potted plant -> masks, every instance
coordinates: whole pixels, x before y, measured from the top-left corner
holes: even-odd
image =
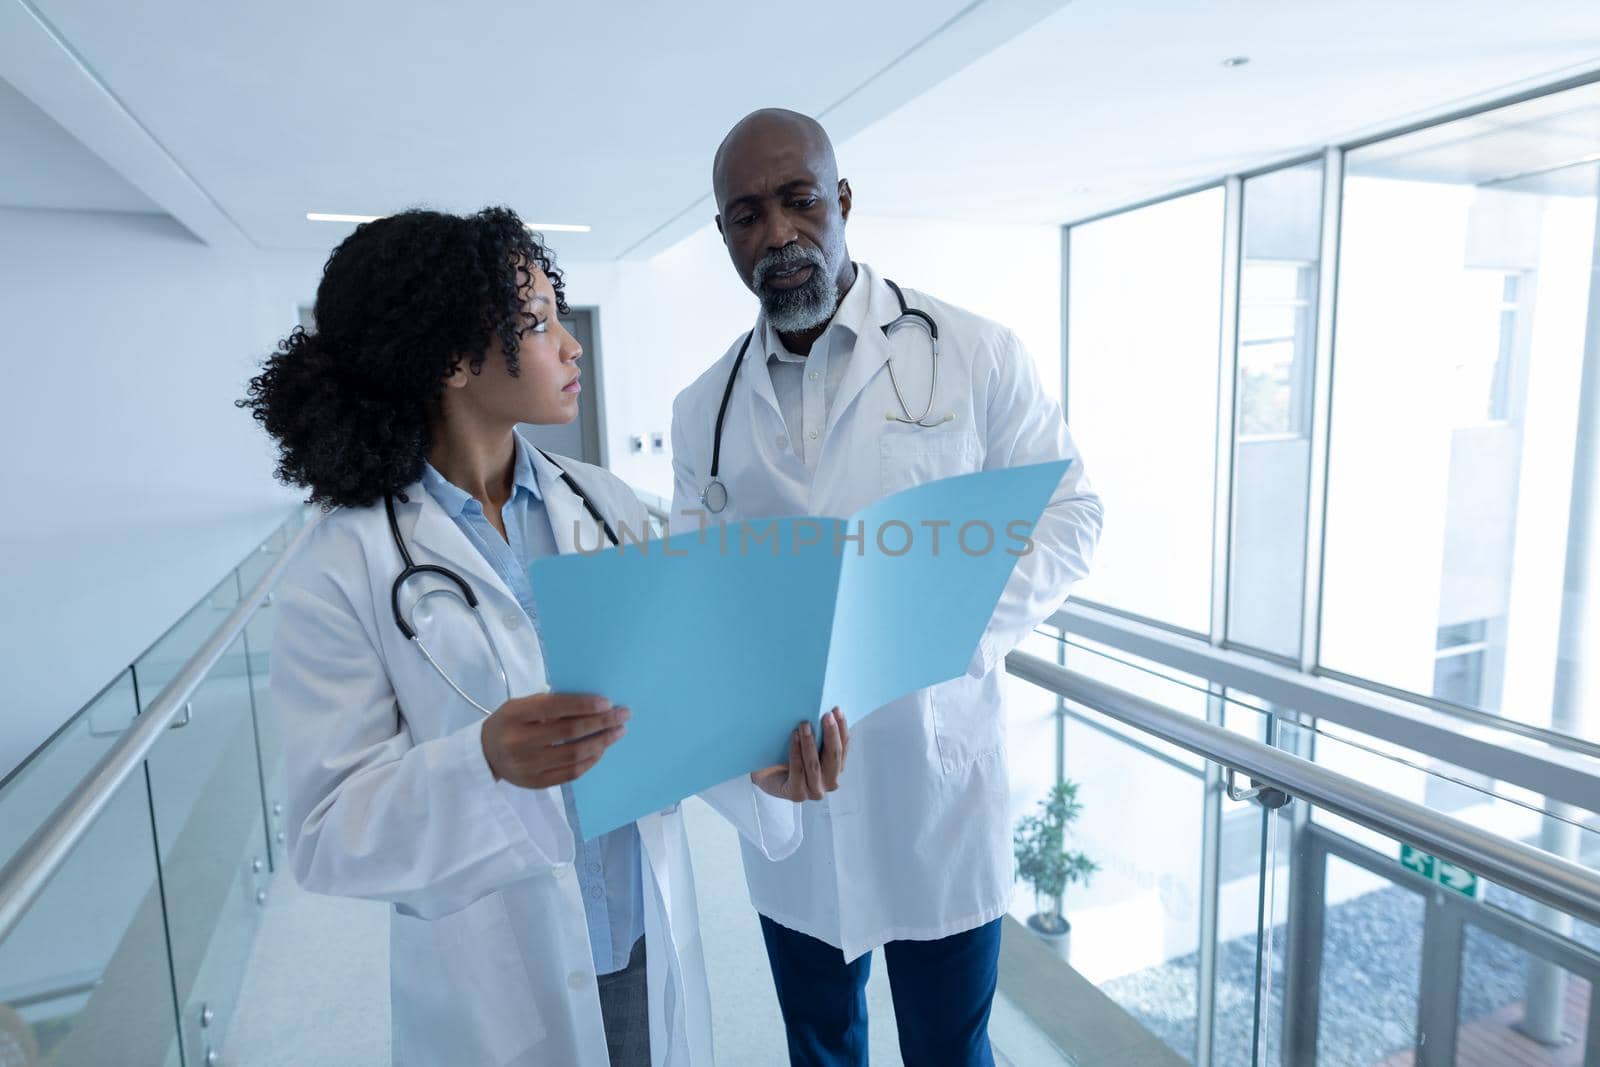
[[[1071,926],[1063,913],[1063,895],[1068,885],[1087,882],[1099,866],[1082,853],[1066,850],[1066,832],[1081,810],[1076,783],[1065,781],[1057,784],[1039,804],[1039,812],[1019,820],[1014,835],[1014,851],[1018,876],[1034,888],[1037,912],[1027,920],[1027,925],[1034,933],[1054,946],[1065,959]]]

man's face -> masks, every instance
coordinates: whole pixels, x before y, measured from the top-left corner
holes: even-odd
[[[729,146],[717,175],[718,226],[740,279],[759,297],[769,322],[780,332],[801,332],[824,324],[832,315],[839,301],[838,283],[848,261],[844,230],[850,207],[849,183],[832,178],[833,169],[825,153],[802,134],[781,127],[751,131]]]

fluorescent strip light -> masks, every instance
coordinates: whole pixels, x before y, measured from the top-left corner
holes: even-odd
[[[306,217],[308,221],[356,224],[374,221],[383,216],[377,216],[331,213],[307,212]],[[584,233],[591,232],[591,227],[587,225],[543,223],[524,223],[528,230],[551,232]]]

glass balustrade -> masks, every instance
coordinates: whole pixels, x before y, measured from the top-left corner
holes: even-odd
[[[1064,700],[1057,706],[1060,774],[1077,785],[1083,807],[1067,843],[1101,865],[1089,885],[1069,888],[1063,910],[1071,922],[1070,948],[1062,949],[1061,991],[1085,979],[1184,1062],[1221,1065],[1578,1064],[1600,1057],[1587,1000],[1600,964],[1600,931],[1443,860],[1298,799],[1268,811],[1258,798],[1232,799],[1252,787],[1214,764],[1163,745],[1091,709]],[[1125,653],[1045,628],[1022,650],[1180,710],[1512,839],[1594,863],[1600,851],[1592,813],[1553,808],[1528,791],[1220,687]],[[1045,690],[1013,676],[1013,725],[1019,708],[1028,732],[1011,743],[1012,756],[1037,779]]]
[[[270,729],[262,729],[272,619],[268,606],[219,659],[139,768],[120,787],[20,922],[0,942],[0,1065],[10,1066],[103,1064],[196,1065],[217,1051],[248,956],[268,875],[270,804],[263,795],[262,752],[277,753]],[[74,790],[141,712],[217,629],[284,550],[305,520],[298,512],[0,785],[0,862],[8,861]]]

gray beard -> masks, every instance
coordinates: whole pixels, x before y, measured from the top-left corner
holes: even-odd
[[[823,250],[790,245],[764,256],[755,266],[752,282],[768,322],[780,333],[803,332],[825,324],[831,317],[838,302],[837,272],[830,260],[835,258]],[[805,284],[793,289],[772,289],[765,284],[771,272],[810,264],[813,274]]]
[[[824,268],[817,268],[806,284],[791,290],[762,290],[761,303],[768,322],[780,333],[792,333],[803,332],[825,324],[833,315],[838,299],[837,279]]]

